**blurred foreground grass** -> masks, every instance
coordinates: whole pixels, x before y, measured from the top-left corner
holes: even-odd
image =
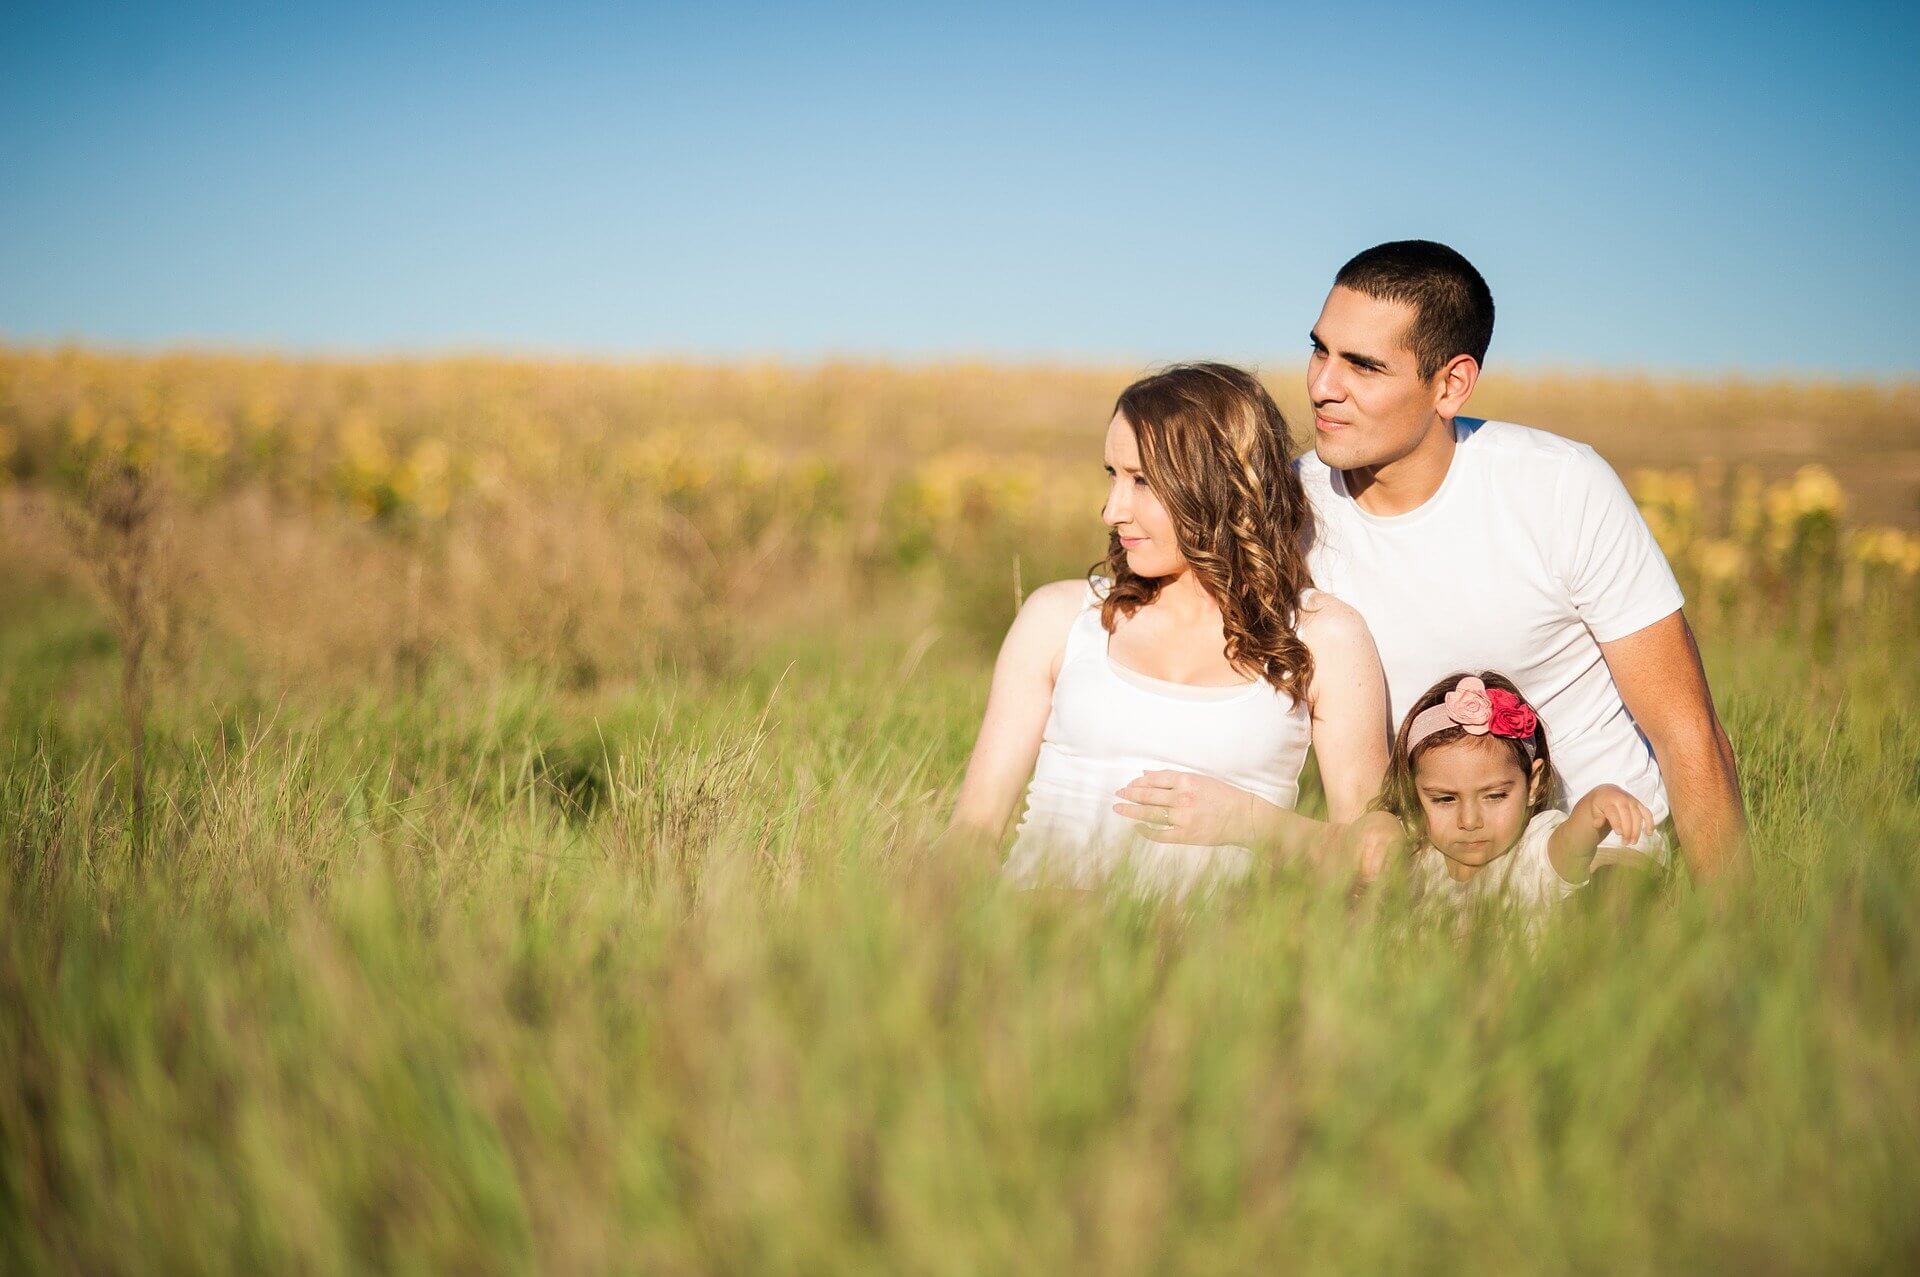
[[[1495,919],[1460,941],[1389,888],[1364,900],[1282,866],[1198,906],[1005,894],[991,869],[931,854],[984,700],[988,657],[1021,585],[1082,569],[1101,545],[1065,457],[985,431],[974,454],[929,452],[913,421],[964,421],[983,395],[1035,413],[1056,382],[961,378],[911,411],[897,380],[774,430],[660,432],[641,411],[592,448],[569,436],[510,445],[552,456],[425,505],[404,482],[363,503],[332,461],[204,472],[137,432],[70,448],[76,404],[91,404],[98,441],[120,395],[153,397],[152,424],[229,393],[231,365],[188,374],[75,354],[117,370],[67,404],[14,368],[0,404],[15,447],[0,529],[0,1268],[81,1271],[1163,1272],[1168,1271],[1912,1271],[1920,1247],[1920,646],[1912,534],[1861,527],[1831,469],[1651,469],[1633,482],[1687,584],[1756,825],[1755,879],[1718,901],[1675,879],[1644,897],[1568,910],[1535,946]],[[512,404],[525,370],[449,372],[429,396],[417,368],[274,366],[311,458],[341,445],[361,385],[391,467],[418,451],[391,422],[410,403]],[[146,828],[129,818],[129,697],[145,707]],[[1088,379],[1089,440],[1120,378]],[[641,479],[599,465],[629,435]],[[712,394],[737,395],[751,374],[714,370]]]

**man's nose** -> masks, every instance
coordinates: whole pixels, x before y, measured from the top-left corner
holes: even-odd
[[[1336,361],[1329,358],[1321,361],[1317,371],[1310,369],[1308,388],[1310,399],[1315,405],[1344,399],[1344,384],[1339,374]]]

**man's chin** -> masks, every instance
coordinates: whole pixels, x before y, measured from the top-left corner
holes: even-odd
[[[1334,469],[1347,470],[1359,468],[1369,464],[1357,439],[1351,437],[1352,427],[1337,430],[1315,430],[1316,453],[1322,462]]]

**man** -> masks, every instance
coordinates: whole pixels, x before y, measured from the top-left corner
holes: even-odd
[[[1492,335],[1494,306],[1487,284],[1465,257],[1438,243],[1405,240],[1368,249],[1342,267],[1312,331],[1308,374],[1318,452],[1300,466],[1319,529],[1311,560],[1316,584],[1353,605],[1368,623],[1386,671],[1395,725],[1411,701],[1448,672],[1489,668],[1508,673],[1543,714],[1570,803],[1601,783],[1619,784],[1672,824],[1693,874],[1703,878],[1745,865],[1745,823],[1731,746],[1718,719],[1672,570],[1617,476],[1591,447],[1537,429],[1464,417]],[[1166,805],[1172,834],[1231,798],[1201,779],[1154,772],[1121,792],[1132,801]],[[1370,875],[1397,830],[1377,813],[1349,829]],[[1666,860],[1665,834],[1655,834],[1651,854]]]

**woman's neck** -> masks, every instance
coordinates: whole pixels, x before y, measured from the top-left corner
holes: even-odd
[[[1220,615],[1218,604],[1189,569],[1171,577],[1162,579],[1154,604],[1169,620],[1185,623],[1203,623],[1218,619]]]

